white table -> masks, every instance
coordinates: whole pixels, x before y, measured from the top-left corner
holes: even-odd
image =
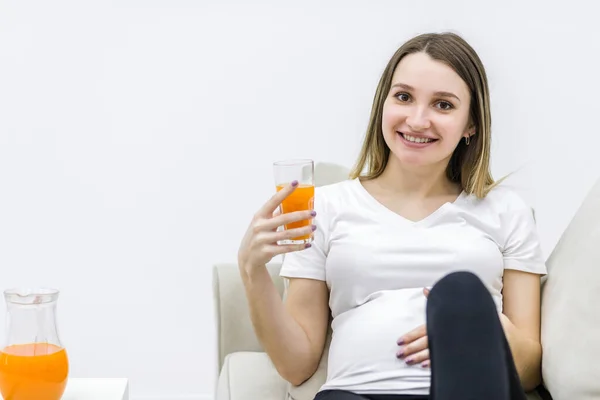
[[[61,400],[129,400],[129,384],[128,379],[107,379],[95,378],[87,379],[69,378],[65,392]]]

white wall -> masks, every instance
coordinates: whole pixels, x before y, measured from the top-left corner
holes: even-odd
[[[582,198],[600,172],[598,105],[600,61],[596,4],[586,1],[530,2],[430,1],[307,1],[300,3],[169,0],[54,0],[0,0],[0,287],[47,285],[61,288],[60,329],[71,358],[73,377],[125,376],[131,379],[132,399],[212,398],[215,350],[209,268],[214,262],[235,261],[238,242],[253,211],[272,194],[271,161],[291,156],[352,164],[365,129],[376,82],[388,58],[402,42],[417,33],[450,29],[463,34],[478,50],[488,69],[493,98],[494,170],[496,177],[525,166],[511,181],[536,209],[544,248],[548,255]]]

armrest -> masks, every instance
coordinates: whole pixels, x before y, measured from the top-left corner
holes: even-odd
[[[221,371],[225,357],[229,354],[240,351],[252,351],[259,352],[263,351],[262,347],[256,337],[251,321],[244,288],[237,264],[218,264],[213,267],[213,292],[217,333],[218,349],[218,367],[217,371]],[[281,265],[276,263],[267,265],[270,274],[281,296],[284,288],[283,279],[279,277]]]
[[[219,377],[216,400],[249,400],[253,399],[268,400],[285,400],[287,393],[288,383],[279,376],[266,353],[254,352],[239,352],[237,353],[229,354],[225,359],[223,368]]]

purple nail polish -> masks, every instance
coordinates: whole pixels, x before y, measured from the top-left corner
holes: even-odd
[[[402,345],[404,344],[404,340],[403,339],[399,339],[397,342],[398,345]]]
[[[429,363],[428,362],[424,362],[420,365],[424,368],[425,368],[429,367]]]
[[[298,184],[298,182],[299,181],[295,180],[291,182],[292,187],[293,186],[297,186]]]
[[[316,225],[312,225],[311,229],[312,227],[312,231],[314,231],[318,228],[317,227]]]
[[[396,355],[397,355],[398,358],[402,358],[404,353],[403,352],[401,349],[400,351],[398,351]]]
[[[316,215],[316,211],[312,210],[314,211],[311,211],[311,216],[315,217]]]
[[[414,360],[411,358],[409,358],[405,360],[405,363],[409,365],[413,363]]]
[[[310,248],[312,246],[311,243],[306,243],[305,246],[305,248]]]

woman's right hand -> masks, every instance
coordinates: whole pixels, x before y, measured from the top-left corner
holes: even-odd
[[[310,224],[304,227],[287,230],[277,231],[279,226],[302,220],[309,220],[317,215],[313,210],[300,211],[282,214],[279,213],[279,207],[283,200],[289,196],[297,187],[298,182],[294,182],[279,191],[255,214],[242,240],[238,253],[238,264],[249,276],[259,268],[263,268],[276,255],[302,250],[310,247],[310,243],[306,244],[276,244],[281,240],[290,239],[311,233],[317,228]]]

